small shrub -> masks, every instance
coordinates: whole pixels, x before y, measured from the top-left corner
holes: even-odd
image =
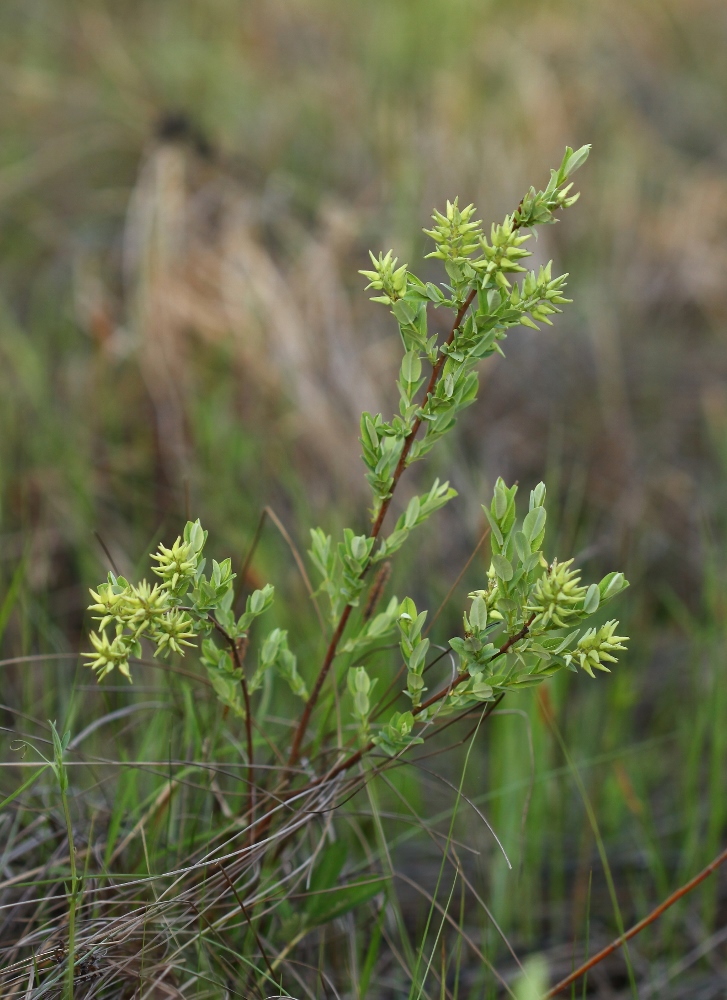
[[[270,583],[244,597],[229,559],[207,561],[207,531],[191,520],[171,547],[160,545],[154,557],[155,582],[130,581],[113,573],[93,591],[91,609],[98,624],[86,658],[100,681],[116,669],[131,681],[131,662],[149,641],[159,658],[198,649],[202,669],[221,706],[215,725],[227,729],[234,744],[243,730],[245,781],[226,794],[223,820],[205,838],[187,842],[188,860],[164,875],[167,887],[142,903],[121,891],[111,917],[88,910],[78,923],[72,963],[80,968],[101,946],[124,954],[104,981],[106,995],[128,993],[143,974],[148,983],[167,975],[179,985],[197,978],[203,993],[286,991],[302,980],[314,985],[341,974],[341,956],[327,946],[321,929],[367,907],[372,930],[357,959],[356,994],[365,996],[375,968],[383,934],[398,933],[411,995],[420,996],[430,975],[441,975],[426,954],[441,935],[446,915],[435,895],[418,947],[412,949],[396,901],[370,779],[389,770],[454,719],[477,714],[477,730],[506,695],[540,684],[560,670],[607,671],[625,645],[614,620],[598,626],[583,626],[628,585],[621,573],[612,572],[598,583],[584,584],[572,560],[546,556],[546,490],[542,482],[530,493],[525,511],[517,510],[517,487],[498,479],[490,503],[483,508],[490,530],[491,562],[480,588],[470,593],[461,633],[449,639],[450,656],[436,654],[426,633],[427,614],[408,597],[385,596],[389,562],[431,516],[456,497],[456,490],[438,480],[407,503],[392,528],[383,528],[402,475],[453,431],[458,415],[477,398],[479,361],[498,352],[511,327],[548,325],[565,303],[565,275],[553,277],[550,264],[530,272],[524,266],[533,227],[552,223],[577,200],[569,178],[588,158],[588,147],[567,151],[544,190],[529,189],[514,212],[485,234],[471,205],[461,209],[456,199],[434,215],[432,257],[443,262],[446,284],[425,283],[389,252],[375,257],[365,275],[374,300],[388,307],[398,326],[403,352],[398,378],[399,410],[391,419],[365,412],[361,415],[360,440],[371,496],[370,527],[363,532],[347,527],[337,542],[321,527],[311,528],[309,557],[318,582],[312,597],[327,637],[320,664],[299,661],[293,629],[262,627],[276,594]],[[346,830],[346,803],[364,789],[369,796],[372,823]],[[319,946],[315,975],[295,965],[296,950],[317,929]],[[370,667],[371,653],[395,644],[402,668],[397,676]],[[451,332],[443,342],[428,329],[429,309],[451,311]],[[438,889],[446,861],[464,878],[451,841],[456,805],[444,846]],[[274,723],[260,710],[260,699],[277,706]]]

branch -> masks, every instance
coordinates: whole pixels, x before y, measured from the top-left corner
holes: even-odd
[[[468,670],[461,674],[445,689],[433,695],[426,701],[415,709],[412,714],[416,716],[446,696],[458,686],[462,683],[470,679],[471,676]],[[509,638],[498,650],[495,654],[488,662],[490,663],[501,656],[507,653],[513,645],[522,639],[528,634],[529,628],[535,617],[533,613],[528,620],[517,633]]]
[[[721,866],[727,859],[727,849],[726,849],[696,876],[673,893],[649,914],[626,932],[553,987],[542,1000],[550,1000],[604,959],[618,949],[652,923],[679,900],[690,892]]]
[[[325,783],[356,764],[362,757],[373,749],[375,745],[372,741],[335,766],[324,775],[310,783],[309,788]],[[470,678],[470,673],[466,671],[461,674],[449,685],[432,696],[421,705],[413,709],[412,714],[416,717],[425,710],[448,696],[455,688]],[[512,646],[526,636],[535,615],[533,614],[518,632],[505,642],[488,662],[492,662],[509,651]],[[498,699],[497,704],[502,699]]]
[[[415,419],[409,434],[405,439],[401,454],[394,473],[392,485],[389,495],[382,505],[369,537],[377,538],[390,505],[394,491],[404,470],[408,456],[423,419],[421,415]],[[463,319],[469,307],[472,303],[477,293],[476,286],[470,292],[458,310],[454,323],[446,342],[446,346],[450,346]],[[434,390],[442,368],[446,360],[446,354],[441,354],[433,367],[431,376],[422,403],[422,408]]]
[[[294,738],[289,760],[291,766],[297,762],[313,709],[318,699],[323,684],[336,654],[337,648],[351,614],[352,606],[347,605],[330,642],[322,665],[302,714]],[[369,537],[375,541],[379,535],[396,487],[405,468],[410,451],[423,419],[421,413],[416,418],[409,433],[405,439],[401,454],[395,470],[389,495],[382,504]],[[467,311],[477,295],[477,285],[474,285],[459,308],[446,342],[447,346],[451,345]],[[433,367],[432,373],[426,389],[422,407],[433,392],[446,360],[446,355],[441,353]],[[521,200],[513,216],[513,229],[521,229],[521,222],[518,216],[522,204]],[[370,561],[364,569],[362,575],[369,569]]]
[[[290,767],[296,764],[299,758],[301,746],[306,733],[312,712],[337,651],[338,645],[347,625],[353,605],[346,605],[327,649],[324,660],[303,711],[295,734],[289,760]],[[395,470],[389,495],[382,505],[369,537],[375,541],[379,535],[396,487],[405,467],[412,445],[422,423],[422,417],[418,416],[413,423],[411,431],[405,439],[401,454]],[[477,289],[473,288],[459,309],[447,340],[446,345],[451,344],[466,313],[477,293]],[[434,389],[447,356],[442,354],[433,367],[429,383],[426,390],[423,406]],[[363,572],[368,570],[369,562]]]

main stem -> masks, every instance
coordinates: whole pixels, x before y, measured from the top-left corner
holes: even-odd
[[[338,646],[349,620],[353,606],[349,604],[345,607],[326,651],[323,663],[314,683],[310,696],[304,707],[294,738],[289,759],[289,766],[295,765],[299,759],[301,747],[314,708],[337,651]],[[415,418],[410,431],[405,440],[393,477],[389,495],[383,502],[373,526],[369,538],[375,541],[379,535],[397,485],[405,468],[412,445],[422,423],[422,415]],[[466,313],[477,293],[477,289],[473,288],[457,311],[456,317],[446,342],[447,346],[451,344]],[[434,390],[447,356],[441,353],[433,368],[422,405],[423,407]],[[367,572],[370,562],[366,563],[362,576]]]

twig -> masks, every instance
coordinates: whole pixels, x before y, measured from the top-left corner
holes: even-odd
[[[328,781],[347,770],[359,761],[362,757],[373,749],[376,744],[370,742],[332,768],[324,775],[310,783],[306,788],[311,788]],[[412,715],[417,716],[425,710],[448,696],[456,687],[470,679],[470,673],[465,671],[456,678],[445,688],[431,696],[428,700],[412,710]],[[502,645],[489,662],[493,661],[508,652],[511,647],[526,636],[536,614],[532,614],[517,634],[512,636]],[[505,692],[492,704],[492,708],[487,711],[485,718],[491,714],[491,710],[498,706]]]
[[[545,996],[542,1000],[549,1000],[590,970],[656,920],[668,909],[695,888],[718,869],[727,859],[727,848],[717,857],[696,876],[673,893],[650,913],[621,936],[616,939],[568,976],[555,985]]]
[[[291,767],[295,765],[299,759],[301,747],[313,709],[337,651],[338,645],[345,629],[352,610],[352,605],[347,605],[342,614],[332,638],[328,646],[324,660],[308,700],[304,706],[298,726],[295,733],[288,762]]]
[[[262,511],[251,542],[250,546],[240,569],[238,577],[239,581],[234,603],[236,605],[238,601],[243,588],[244,588],[246,576],[258,545],[263,526],[267,515],[268,508],[266,507]]]
[[[249,549],[239,573],[240,580],[237,592],[235,596],[235,606],[239,600],[243,588],[245,584],[245,579],[257,547],[266,517],[272,521],[287,544],[290,550],[305,586],[314,606],[324,637],[327,631],[325,622],[316,598],[314,590],[306,571],[305,565],[295,544],[281,520],[270,506],[266,506],[262,512]]]
[[[285,527],[274,511],[270,506],[266,506],[264,511],[276,527],[288,545],[295,561],[300,574],[309,595],[313,603],[324,638],[327,633],[326,624],[316,598],[314,589],[307,574],[304,563],[297,548]]]
[[[417,715],[446,696],[453,690],[462,683],[470,679],[470,675],[467,670],[461,674],[445,689],[433,695],[414,710],[412,714]],[[519,631],[505,642],[488,662],[491,662],[508,652],[511,647],[526,636],[535,617],[533,613],[527,621]]]
[[[268,957],[267,953],[247,911],[242,900],[222,863],[218,861],[218,866],[234,896],[247,923],[254,936],[259,949],[272,978],[275,983],[275,974]]]
[[[117,577],[121,575],[110,551],[98,530],[94,530],[93,533],[96,539],[106,555],[113,570]]]

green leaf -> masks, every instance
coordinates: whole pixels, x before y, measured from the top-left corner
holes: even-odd
[[[327,923],[363,905],[383,891],[386,879],[373,877],[370,881],[360,881],[346,885],[332,891],[325,891],[314,897],[318,902],[317,907],[306,914],[311,925],[319,925]]]
[[[598,585],[592,584],[589,588],[585,597],[583,607],[584,614],[592,615],[598,608],[600,603],[600,591]]]
[[[399,617],[407,617],[413,621],[417,618],[417,611],[415,603],[411,598],[407,597],[402,602],[399,609]]]
[[[533,510],[535,507],[544,506],[546,492],[546,488],[544,483],[541,481],[531,493],[530,497],[529,510]]]
[[[409,303],[405,299],[400,299],[393,304],[392,311],[399,324],[403,326],[408,326],[412,324],[416,318],[416,313]]]
[[[424,664],[429,646],[429,639],[423,639],[415,648],[409,659],[407,666],[410,671],[417,673],[421,672]]]
[[[603,578],[598,585],[602,604],[614,597],[629,586],[628,581],[625,580],[623,573],[617,572],[612,572]]]
[[[33,774],[7,797],[0,802],[0,811],[10,804],[21,794],[32,786],[51,765],[46,764]]]
[[[514,542],[516,551],[519,558],[523,563],[531,554],[531,552],[529,540],[522,531],[517,531],[514,536]]]
[[[252,623],[256,617],[262,614],[272,605],[274,598],[274,587],[268,583],[262,589],[258,589],[248,596],[246,603],[246,611],[239,618],[237,624],[237,629],[238,633],[242,633],[246,631]],[[231,589],[226,596],[225,600],[229,600],[230,605],[234,595]]]
[[[482,509],[486,516],[491,528],[493,536],[499,546],[502,547],[504,540],[498,524],[488,507],[482,504]]]
[[[546,517],[545,507],[539,506],[532,509],[526,516],[523,523],[523,532],[525,536],[531,544],[541,533],[545,525]]]
[[[384,884],[379,880],[353,883],[335,888],[339,879],[347,857],[347,848],[344,841],[339,840],[326,846],[321,853],[321,857],[312,874],[310,885],[311,894],[304,901],[303,908],[307,924],[314,925],[326,923],[367,902],[382,890]]]
[[[310,882],[310,888],[312,892],[331,888],[338,880],[347,856],[347,846],[343,840],[338,840],[328,845],[321,851],[319,860],[314,868]],[[306,901],[305,909],[309,912],[317,907],[317,898],[312,896]]]
[[[396,552],[403,544],[406,540],[409,534],[409,528],[401,528],[392,532],[387,538],[382,541],[379,549],[372,560],[374,563],[386,558]]]
[[[474,629],[482,630],[486,628],[487,622],[487,605],[485,600],[479,596],[473,599],[469,617],[470,625]]]
[[[511,564],[504,556],[497,554],[493,554],[492,561],[496,573],[499,578],[505,582],[509,582],[513,576],[513,568]]]
[[[508,508],[508,496],[506,490],[499,484],[495,486],[494,495],[494,512],[498,521],[500,521],[504,518]]]
[[[485,680],[480,677],[476,677],[469,693],[479,701],[488,701],[493,699],[493,689]]]
[[[259,654],[260,662],[261,666],[265,669],[273,665],[284,642],[286,637],[286,632],[279,628],[275,628],[269,634],[264,641]]]
[[[539,551],[536,551],[526,558],[523,562],[523,571],[527,574],[531,573],[536,567],[539,564],[541,556]]]
[[[418,381],[421,376],[422,366],[421,360],[415,351],[409,351],[404,356],[401,363],[400,375],[402,380],[408,383],[413,383]]]
[[[464,659],[467,659],[467,652],[466,641],[460,637],[453,637],[449,642],[450,647]]]
[[[207,666],[207,673],[219,702],[231,710],[239,717],[244,717],[244,708],[241,701],[240,679],[233,673],[229,673]]]
[[[421,502],[419,497],[415,495],[409,502],[406,510],[404,522],[404,527],[410,529],[415,526],[419,517],[421,508]]]
[[[250,597],[250,611],[256,614],[260,614],[265,606],[268,598],[268,594],[271,594],[273,589],[269,584],[264,590],[256,589]]]
[[[560,172],[564,180],[572,174],[585,163],[589,155],[591,149],[591,145],[587,144],[572,152],[565,159]]]

